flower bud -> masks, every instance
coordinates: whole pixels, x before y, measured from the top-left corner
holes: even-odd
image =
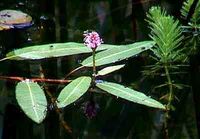
[[[84,37],[84,45],[85,45],[90,48],[93,49],[95,49],[102,44],[100,43],[104,43],[103,42],[98,33],[94,31],[85,31],[83,35],[84,35],[85,39]]]

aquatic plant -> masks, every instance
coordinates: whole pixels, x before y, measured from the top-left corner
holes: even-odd
[[[0,13],[0,31],[2,30],[6,30],[16,28],[21,29],[19,28],[24,28],[29,27],[33,24],[32,21],[32,17],[29,15],[20,11],[15,10],[11,10],[7,9],[8,10],[1,10]]]
[[[200,40],[200,7],[200,1],[196,1],[196,3],[195,4],[195,0],[188,0],[184,2],[181,10],[181,14],[183,19],[186,20],[186,23],[183,27],[182,25],[183,31],[185,33],[187,37],[185,39],[186,45],[184,45],[188,48],[187,50],[189,51],[188,55],[193,55],[199,52],[198,47]]]
[[[199,66],[199,58],[200,52],[199,54],[200,36],[200,1],[198,0],[185,0],[185,2],[184,2],[181,10],[182,18],[183,18],[185,22],[184,23],[183,30],[185,37],[185,41],[184,39],[186,50],[188,51],[186,52],[189,56],[190,66],[191,86],[193,91],[194,106],[195,110],[198,133],[199,135],[200,133],[200,127],[198,123],[199,121],[199,97],[199,90],[198,92],[199,84],[199,79],[198,81],[199,75],[198,77],[199,71],[198,72]]]
[[[12,79],[21,81],[16,85],[16,97],[17,101],[21,108],[27,116],[37,123],[41,123],[45,118],[47,114],[47,107],[48,107],[46,95],[50,98],[50,104],[53,104],[57,113],[61,114],[62,109],[73,103],[86,93],[90,93],[91,95],[95,92],[93,90],[98,88],[101,90],[117,97],[123,98],[123,99],[147,106],[161,109],[165,109],[165,106],[151,97],[147,96],[143,93],[124,86],[117,83],[109,82],[103,80],[99,80],[99,76],[103,76],[118,70],[125,65],[117,65],[113,66],[114,63],[127,59],[153,47],[155,43],[152,41],[148,41],[136,42],[131,44],[125,45],[116,45],[100,44],[103,42],[97,32],[91,31],[93,32],[84,32],[84,43],[66,42],[68,43],[59,43],[40,45],[26,47],[19,49],[14,50],[8,53],[1,61],[8,60],[35,60],[47,58],[55,58],[64,56],[68,56],[87,53],[92,53],[92,55],[81,62],[81,66],[73,70],[67,74],[65,78],[61,79],[46,79],[43,74],[40,78],[10,77],[5,77],[1,76],[1,78]],[[39,82],[56,83],[63,84],[65,85],[59,94],[57,98],[53,96],[45,84],[42,88],[39,84]],[[84,113],[90,118],[96,115],[96,109],[97,105],[92,100],[86,104]],[[73,73],[83,68],[92,69],[92,76],[81,75],[78,77],[69,78]],[[72,132],[70,128],[63,119],[60,119],[64,127],[70,132]],[[97,66],[100,70],[96,70]],[[108,65],[112,63],[112,66]]]
[[[196,1],[196,4],[195,2],[194,4],[195,0],[186,0],[183,4],[181,11],[182,17],[187,20],[188,20],[188,25],[189,25],[195,28],[195,27],[199,27],[200,21],[200,14],[199,16],[200,8],[200,1]],[[192,7],[193,6],[195,7]],[[194,9],[191,9],[192,8]],[[194,11],[191,11],[192,10]],[[190,13],[191,12],[193,13]],[[190,14],[192,15],[189,15]],[[188,17],[189,16],[191,17]],[[190,19],[187,19],[188,18]]]
[[[183,73],[182,68],[180,67],[184,67],[186,62],[187,58],[186,54],[184,53],[184,49],[181,44],[184,38],[182,34],[181,26],[178,20],[175,20],[173,16],[167,15],[166,11],[161,9],[160,7],[152,7],[149,11],[147,15],[148,18],[147,21],[151,30],[150,36],[155,43],[156,43],[155,47],[150,48],[153,52],[152,56],[155,61],[155,63],[150,66],[145,67],[148,69],[144,72],[145,75],[152,76],[156,76],[156,75],[160,77],[161,84],[155,87],[156,88],[165,88],[165,92],[164,90],[160,91],[165,93],[161,93],[162,97],[165,101],[166,105],[165,119],[164,126],[166,137],[168,137],[168,127],[167,123],[170,118],[170,116],[169,112],[175,109],[173,105],[173,101],[174,101],[176,97],[175,93],[177,89],[183,89],[183,85],[172,75],[175,75]]]

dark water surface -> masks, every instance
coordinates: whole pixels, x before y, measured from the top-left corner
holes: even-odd
[[[82,33],[87,29],[95,30],[101,34],[105,43],[116,44],[127,44],[137,41],[149,39],[148,36],[149,30],[145,21],[144,22],[146,12],[151,5],[159,4],[167,8],[174,15],[179,16],[179,10],[181,6],[181,2],[176,2],[168,0],[159,1],[159,0],[150,1],[130,0],[81,0],[26,0],[0,0],[0,10],[7,9],[13,9],[20,10],[32,16],[34,24],[31,27],[23,29],[15,29],[0,31],[0,56],[4,57],[6,53],[14,49],[36,44],[41,44],[57,42],[66,42],[71,41],[78,42],[82,42],[83,38]],[[75,104],[72,104],[65,108],[62,116],[68,124],[73,130],[72,134],[66,132],[60,124],[58,115],[53,110],[49,110],[48,115],[42,124],[37,124],[31,121],[20,109],[16,102],[14,89],[17,81],[10,81],[0,80],[0,139],[66,139],[70,138],[83,139],[163,139],[162,132],[163,112],[159,110],[140,105],[130,102],[102,93],[98,93],[94,95],[95,105],[97,115],[90,120],[84,113],[85,106],[90,99],[90,95],[86,95],[78,100]],[[39,67],[42,65],[46,78],[62,78],[71,70],[78,65],[85,55],[77,56],[47,60],[33,61],[5,61],[0,63],[0,75],[8,76],[39,77]],[[193,94],[190,89],[186,89],[178,95],[180,101],[176,101],[176,111],[171,113],[172,117],[170,121],[170,139],[198,139],[197,125],[193,98]],[[139,56],[126,61],[125,68],[108,77],[107,80],[115,81],[134,88],[156,97],[156,95],[150,93],[152,80],[143,81],[141,72],[146,61],[143,56]],[[48,86],[55,97],[63,86],[52,85]],[[199,71],[197,71],[197,75],[199,78]],[[197,84],[198,80],[193,84]]]

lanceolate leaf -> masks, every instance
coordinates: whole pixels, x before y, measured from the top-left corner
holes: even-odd
[[[97,83],[96,86],[105,91],[111,94],[116,96],[127,100],[130,101],[141,104],[151,107],[163,109],[165,109],[165,107],[159,102],[149,97],[142,93],[129,88],[123,86],[115,83],[107,82],[100,82],[102,83]]]
[[[124,65],[120,65],[110,66],[105,68],[101,70],[97,73],[97,76],[101,76],[106,75],[110,73],[118,70],[124,67],[126,65],[122,64]]]
[[[15,60],[34,59],[39,59],[48,58],[65,56],[79,54],[92,52],[92,50],[84,45],[83,43],[67,42],[69,43],[58,43],[50,44],[38,45],[26,47],[9,52],[6,56],[7,57],[3,59],[0,61],[8,59]],[[102,45],[96,51],[108,49],[117,46],[113,45],[104,44]]]
[[[16,98],[18,103],[27,116],[31,119],[37,123],[41,123],[46,116],[47,108],[47,101],[45,95],[43,91],[38,84],[33,82],[28,81],[24,80],[26,81],[19,82],[16,87]]]
[[[97,53],[95,58],[96,66],[99,66],[107,64],[112,63],[123,60],[136,55],[143,51],[151,48],[154,44],[154,42],[152,41],[142,41],[144,42],[139,42],[127,45],[123,45],[110,49]],[[83,66],[90,67],[93,65],[92,56],[90,56],[81,63]]]
[[[66,106],[74,102],[82,96],[88,89],[90,87],[91,79],[90,77],[82,76],[84,77],[80,77],[74,80],[63,89],[59,95],[57,99],[57,104],[58,108],[61,108]]]

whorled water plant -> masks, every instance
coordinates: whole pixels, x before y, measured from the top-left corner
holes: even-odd
[[[186,0],[183,4],[181,11],[182,18],[185,20],[188,20],[186,24],[183,27],[182,25],[183,31],[187,37],[186,36],[185,42],[186,42],[185,46],[187,47],[188,55],[192,55],[197,54],[198,50],[199,51],[198,47],[200,43],[199,44],[200,40],[200,1],[197,1],[196,5],[193,7],[193,3],[195,4],[195,0]],[[189,15],[190,14],[192,15]]]
[[[156,74],[158,77],[160,82],[158,83],[161,83],[154,88],[160,89],[160,94],[162,94],[161,98],[165,98],[164,101],[166,104],[167,110],[165,114],[165,118],[164,129],[166,129],[166,136],[168,136],[167,123],[168,119],[170,118],[169,111],[173,110],[174,108],[173,104],[171,103],[175,100],[176,96],[175,95],[176,89],[181,89],[182,85],[177,81],[174,75],[179,75],[182,73],[181,69],[184,65],[187,59],[187,57],[184,52],[184,48],[182,46],[182,42],[184,38],[183,34],[182,36],[182,31],[181,26],[178,20],[176,20],[171,16],[167,14],[165,10],[163,10],[159,7],[152,7],[149,11],[147,15],[147,22],[149,23],[149,27],[151,30],[150,35],[149,35],[156,44],[152,49],[151,47],[151,49],[153,53],[151,56],[155,61],[151,66],[147,66],[145,71],[144,72],[145,75],[155,76]],[[165,88],[163,89],[160,88]]]
[[[149,26],[151,30],[150,36],[156,43],[156,47],[153,47],[152,49],[155,55],[154,59],[155,58],[158,64],[164,64],[177,62],[184,61],[185,55],[183,52],[183,48],[181,48],[181,41],[182,41],[184,37],[183,38],[181,27],[179,21],[174,19],[172,16],[168,15],[167,15],[166,11],[160,9],[162,8],[158,7],[152,7],[149,11],[149,13],[147,14]]]

